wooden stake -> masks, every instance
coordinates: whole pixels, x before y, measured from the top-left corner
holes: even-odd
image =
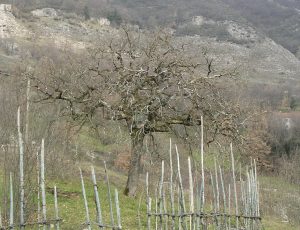
[[[161,178],[159,186],[159,205],[160,217],[159,215],[160,221],[160,229],[162,229],[163,221],[163,193],[162,194],[164,179],[164,161],[162,161],[161,166]]]
[[[29,134],[29,123],[30,107],[30,79],[28,79],[27,82],[26,99],[26,118],[25,123],[26,121],[25,126],[25,143],[28,144]]]
[[[89,213],[88,203],[87,200],[85,188],[84,181],[81,168],[79,168],[81,181],[82,191],[84,202],[85,209],[86,215],[86,222],[88,229],[89,230],[91,230],[91,225]]]
[[[57,188],[58,187],[54,186],[54,202],[55,212],[56,226],[56,230],[59,230],[60,229],[60,225],[59,220],[60,222],[59,215],[58,203],[57,196]]]
[[[121,214],[119,204],[119,198],[117,189],[115,189],[115,201],[116,209],[117,219],[118,229],[120,230],[122,229],[121,222]]]
[[[96,203],[97,221],[98,224],[100,229],[103,229],[102,224],[103,226],[102,219],[101,207],[98,191],[98,187],[96,179],[95,170],[93,166],[91,166],[92,176],[92,180],[94,189],[95,203]]]
[[[2,217],[1,206],[0,209],[0,229],[3,229]]]
[[[45,230],[47,226],[47,222],[46,199],[45,182],[45,171],[44,152],[44,139],[42,139],[41,150],[41,168],[40,166],[41,172],[41,189],[42,201],[42,205],[43,223],[43,229]]]
[[[172,218],[171,229],[174,230],[175,228],[175,214],[174,201],[175,203],[174,199],[173,182],[173,169],[172,152],[172,141],[170,137],[170,146],[169,150],[170,170],[170,198],[172,214]]]
[[[185,217],[183,216],[182,215],[183,214],[186,212],[185,202],[184,195],[184,191],[182,181],[180,165],[180,161],[178,149],[176,144],[175,147],[177,158],[177,162],[179,185],[180,193],[178,194],[179,196],[180,205],[181,209],[181,215],[180,213],[181,217],[180,218],[182,226],[185,229],[187,229],[187,224],[185,220]]]
[[[9,224],[9,228],[12,229],[14,228],[14,205],[13,190],[13,183],[12,174],[10,171],[10,209]]]
[[[110,187],[110,183],[107,169],[105,160],[104,162],[104,163],[106,178],[108,193],[107,192],[109,202],[110,212],[111,225],[114,226],[114,219],[113,210],[112,199]]]
[[[201,201],[202,205],[201,204],[202,208],[201,211],[202,213],[204,209],[205,199],[205,189],[204,191],[205,187],[204,170],[204,125],[203,116],[201,116],[201,175],[203,188],[202,193],[202,203]]]
[[[188,163],[189,179],[189,190],[190,206],[190,213],[193,214],[195,210],[194,209],[194,195],[193,178],[192,173],[191,160],[189,156],[188,158]],[[194,219],[192,214],[190,217],[190,229],[192,230],[194,227]]]
[[[19,160],[20,186],[20,222],[21,230],[22,230],[25,228],[24,223],[24,198],[25,194],[24,193],[24,153],[23,140],[21,130],[21,124],[20,111],[20,107],[18,108],[17,119],[18,138],[19,150]]]
[[[237,193],[236,183],[235,170],[235,164],[234,160],[233,151],[232,142],[230,145],[231,156],[232,164],[232,173],[233,179],[234,193],[235,207],[236,223],[236,229],[239,229],[239,225],[238,210]]]
[[[151,228],[151,212],[150,214],[151,206],[151,199],[149,193],[149,174],[147,171],[146,176],[146,195],[147,199],[146,197],[147,201],[146,199],[147,205],[147,229],[150,230]]]
[[[37,221],[39,224],[41,221],[40,214],[41,210],[40,203],[40,165],[39,152],[37,151],[36,157],[37,163],[37,167],[36,171],[37,175]],[[40,229],[40,224],[38,225],[38,229]]]

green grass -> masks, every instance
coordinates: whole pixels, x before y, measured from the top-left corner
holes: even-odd
[[[54,200],[52,192],[55,184],[58,189],[58,200],[60,217],[64,220],[61,225],[61,229],[84,229],[85,216],[85,212],[80,181],[79,176],[75,176],[70,180],[47,180],[47,216],[50,220],[54,218]],[[296,221],[292,221],[290,214],[288,213],[291,223],[285,223],[279,215],[271,211],[275,206],[279,204],[291,207],[297,207],[297,203],[289,199],[289,194],[300,195],[299,185],[291,184],[284,180],[277,177],[267,177],[265,176],[260,178],[261,189],[261,202],[263,225],[264,229],[269,230],[300,230],[300,224]],[[126,178],[126,176],[110,170],[109,175],[112,183],[111,188],[112,195],[114,198],[114,191],[116,187],[119,192],[119,196],[121,212],[121,216],[123,229],[139,229],[138,220],[138,209],[140,197],[134,198],[130,198],[123,195],[122,192]],[[99,193],[102,209],[103,218],[108,225],[110,221],[109,203],[107,196],[107,187],[104,176],[103,167],[97,168],[97,176]],[[85,187],[88,201],[89,211],[91,220],[95,221],[96,217],[96,209],[94,201],[94,193],[91,181],[90,173],[84,170]],[[146,225],[146,217],[145,196],[142,196],[140,213],[141,215],[141,223],[143,227]],[[113,205],[115,221],[116,221],[115,204]],[[294,215],[299,215],[299,212]],[[0,178],[1,183],[2,177]],[[268,189],[267,191],[263,189]]]
[[[265,230],[299,230],[300,228],[300,226],[298,225],[294,225],[290,223],[279,222],[281,221],[277,219],[279,218],[271,217],[265,217],[262,222]]]
[[[276,230],[295,230],[300,230],[300,219],[299,215],[300,211],[300,185],[292,184],[280,177],[264,176],[265,177],[260,177],[261,203],[262,214],[263,222],[265,229]],[[287,216],[288,222],[285,222],[286,218]]]
[[[60,217],[63,219],[62,228],[65,229],[83,229],[83,225],[82,225],[85,221],[85,211],[84,204],[82,196],[82,191],[80,182],[68,182],[58,181],[56,182],[52,182],[48,185],[53,188],[55,183],[58,188],[59,193],[58,200],[60,213]],[[119,197],[122,223],[123,229],[137,229],[138,223],[138,204],[137,199],[131,198],[125,196],[119,191]],[[110,224],[110,211],[107,192],[107,187],[104,181],[98,183],[99,194],[102,210],[103,219],[105,223]],[[89,209],[90,217],[92,221],[96,221],[96,207],[94,201],[94,193],[93,186],[90,181],[90,177],[85,177],[85,186]],[[48,213],[49,217],[54,215],[54,204],[53,196],[50,192],[47,195],[47,206],[49,211]],[[146,212],[145,202],[142,202],[141,209],[141,214]],[[114,199],[115,191],[115,186],[111,186],[112,199]],[[114,215],[114,220],[116,224],[115,202],[113,203]],[[142,220],[144,222],[146,221]]]
[[[48,184],[51,188],[56,184],[60,194],[68,194],[66,195],[59,195],[59,204],[61,216],[64,220],[62,225],[63,229],[81,229],[82,225],[85,221],[85,213],[81,190],[81,185],[78,177],[78,180],[70,182],[62,181],[51,182]],[[267,230],[296,230],[300,229],[300,225],[292,222],[288,223],[283,222],[282,218],[274,213],[265,211],[269,202],[277,203],[281,201],[288,202],[284,197],[287,194],[300,192],[299,187],[300,186],[292,185],[279,178],[267,177],[261,177],[261,186],[270,189],[282,188],[274,195],[270,195],[269,191],[267,197],[263,189],[262,191],[262,203],[263,227]],[[138,229],[138,213],[139,197],[135,198],[130,198],[125,196],[121,193],[122,187],[112,185],[111,190],[114,196],[114,189],[118,187],[120,203],[123,229]],[[99,194],[102,207],[103,217],[106,223],[110,223],[109,210],[109,203],[107,197],[107,187],[104,180],[99,182]],[[90,181],[90,175],[85,175],[85,185],[90,212],[91,220],[95,220],[96,214],[96,210],[94,200],[93,186]],[[145,197],[142,197],[141,208],[141,220],[142,226],[145,226],[146,220],[146,216]],[[53,194],[47,193],[48,201],[49,216],[53,215]],[[114,210],[115,222],[116,220],[116,214]],[[120,181],[125,178],[119,178]],[[284,191],[284,194],[279,194]]]
[[[112,150],[112,146],[110,145],[106,145],[102,144],[100,140],[95,137],[95,135],[92,135],[84,128],[80,131],[78,139],[78,144],[81,148],[86,149],[92,150],[100,152],[109,152]]]

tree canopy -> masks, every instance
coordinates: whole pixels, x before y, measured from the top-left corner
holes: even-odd
[[[231,104],[223,92],[232,72],[216,71],[213,64],[213,59],[209,57],[206,51],[200,53],[192,52],[190,47],[175,39],[168,33],[161,31],[155,33],[151,32],[135,32],[124,27],[121,32],[112,39],[100,42],[90,50],[88,55],[83,55],[79,58],[70,58],[69,64],[58,64],[46,58],[36,69],[36,73],[34,78],[35,86],[42,100],[56,100],[63,101],[65,110],[75,119],[84,123],[101,116],[106,119],[125,121],[132,141],[132,148],[131,161],[125,193],[129,195],[134,195],[138,185],[143,142],[145,136],[154,132],[170,132],[175,125],[192,126],[201,125],[200,119],[202,115],[208,125],[206,129],[208,142],[212,141],[219,135],[226,136],[232,138],[238,134],[238,118],[239,108]],[[227,82],[221,79],[228,78]]]

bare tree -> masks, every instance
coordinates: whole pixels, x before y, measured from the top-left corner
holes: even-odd
[[[234,137],[238,132],[236,119],[238,110],[222,94],[225,83],[221,78],[230,79],[230,73],[224,72],[218,72],[214,69],[213,60],[209,58],[206,52],[195,55],[189,52],[190,48],[177,41],[170,34],[160,31],[156,33],[146,32],[134,32],[124,27],[120,33],[108,41],[101,41],[101,45],[92,48],[87,56],[82,55],[79,59],[73,56],[67,65],[65,60],[58,64],[49,59],[45,59],[41,65],[36,68],[36,74],[33,81],[42,100],[64,101],[66,111],[75,119],[83,124],[95,118],[99,120],[101,116],[106,119],[125,121],[131,138],[132,146],[131,160],[125,194],[132,195],[136,194],[141,166],[141,157],[143,153],[143,143],[145,136],[155,132],[171,132],[174,125],[191,126],[200,125],[200,117],[203,116],[208,125],[206,134],[208,142],[212,141],[219,135]]]

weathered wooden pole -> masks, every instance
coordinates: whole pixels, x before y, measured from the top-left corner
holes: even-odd
[[[0,208],[0,229],[4,229],[3,228],[2,216],[1,207]]]
[[[25,143],[28,144],[29,136],[29,123],[30,107],[30,79],[28,79],[27,82],[26,99],[26,110],[25,127]]]
[[[146,176],[146,197],[147,201],[146,199],[147,205],[146,203],[147,207],[147,229],[150,230],[151,228],[151,215],[150,211],[151,207],[150,202],[151,197],[150,199],[149,188],[149,174],[147,171]]]
[[[169,157],[170,165],[170,199],[172,215],[171,229],[174,230],[175,228],[175,211],[174,202],[173,179],[173,168],[172,151],[172,141],[170,137]]]
[[[160,229],[162,229],[163,221],[163,194],[162,189],[163,191],[164,175],[164,161],[162,161],[161,164],[161,177],[159,187],[159,208],[160,216],[159,214],[160,222]]]
[[[177,169],[178,173],[179,191],[180,191],[178,195],[179,197],[180,213],[180,220],[179,220],[181,224],[184,229],[187,229],[187,224],[185,220],[185,214],[186,210],[184,194],[183,184],[182,179],[181,172],[180,161],[178,149],[176,144],[175,147],[177,158]]]
[[[98,187],[96,177],[95,170],[93,166],[91,166],[92,178],[93,185],[94,189],[94,193],[96,206],[97,223],[98,223],[100,229],[103,229],[102,224],[103,226],[102,220],[102,216],[101,207],[98,191]]]
[[[107,169],[105,160],[104,162],[104,165],[106,177],[107,189],[108,189],[107,192],[109,202],[110,212],[111,225],[114,226],[114,219],[113,210],[112,199],[110,187],[110,183]]]
[[[86,215],[86,224],[88,228],[88,230],[91,230],[91,223],[89,213],[88,203],[87,200],[85,188],[84,181],[81,168],[79,168],[81,181],[82,191],[84,202],[85,209]]]
[[[119,198],[118,191],[119,190],[115,189],[115,198],[116,212],[117,218],[118,230],[121,230],[122,229],[121,222],[121,215],[119,203]]]
[[[14,228],[14,204],[13,189],[13,183],[12,174],[10,171],[10,208],[9,223],[9,228],[12,229]]]
[[[43,225],[43,229],[45,230],[47,227],[47,217],[46,202],[46,198],[45,181],[45,154],[44,143],[44,139],[42,139],[41,150],[41,154],[40,158],[41,164],[40,168],[41,172],[40,179],[41,179],[40,183],[41,187],[42,203],[42,207]]]
[[[204,166],[204,125],[203,116],[201,116],[201,141],[200,145],[201,161],[201,171],[202,187],[203,185],[202,192],[202,198],[201,207],[201,211],[202,213],[204,209],[205,199],[205,183]]]
[[[60,222],[59,215],[58,203],[57,194],[57,188],[58,187],[54,186],[54,202],[55,212],[56,226],[56,230],[59,230],[60,229],[60,225],[59,220]]]
[[[20,222],[21,230],[22,230],[25,228],[24,223],[24,198],[25,194],[24,189],[24,151],[23,140],[21,130],[20,106],[18,109],[17,118],[18,139],[19,149],[19,172],[20,180],[19,184],[20,188]]]
[[[192,171],[191,160],[189,156],[188,158],[188,165],[189,181],[189,192],[190,210],[189,210],[191,214],[190,219],[190,228],[191,230],[195,228],[194,217],[194,199],[194,191],[193,180]]]
[[[235,209],[236,221],[236,229],[239,229],[239,225],[238,210],[237,192],[236,182],[235,169],[235,163],[233,154],[233,150],[232,143],[230,145],[231,158],[232,164],[232,172],[234,192]]]

